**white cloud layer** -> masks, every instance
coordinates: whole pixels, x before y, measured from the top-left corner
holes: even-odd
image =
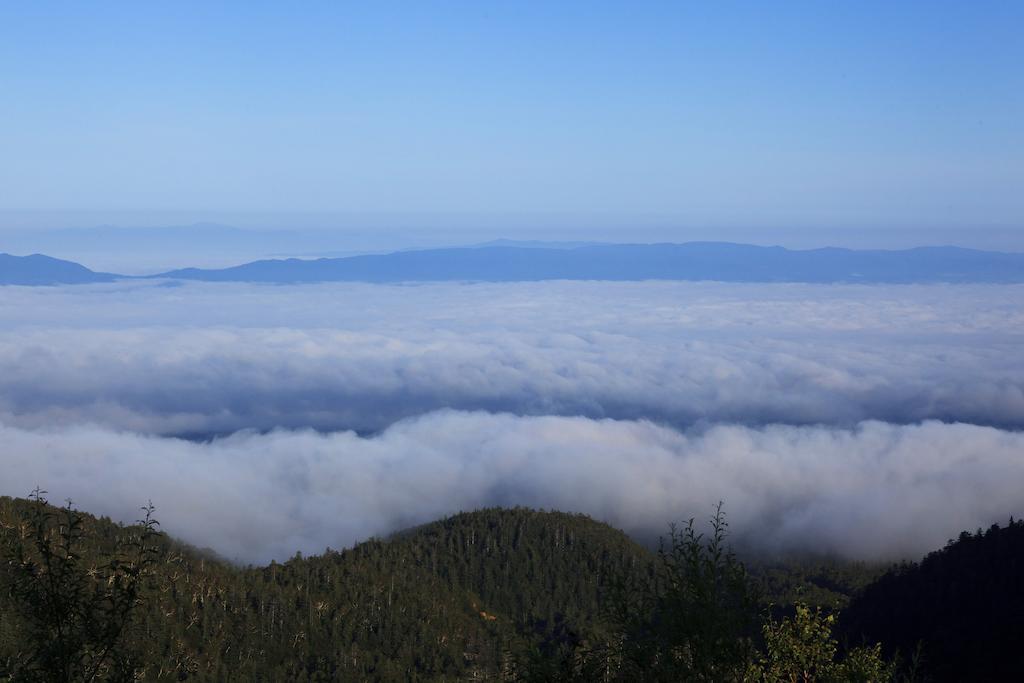
[[[352,284],[289,286],[194,284],[174,287],[143,282],[64,288],[0,288],[0,421],[27,429],[55,424],[92,423],[144,433],[198,435],[280,427],[375,432],[402,418],[446,408],[537,415],[549,414],[651,420],[680,427],[703,423],[852,425],[867,418],[905,424],[932,418],[1021,429],[1024,418],[1024,286],[850,286],[568,282],[507,284],[387,286]]]
[[[808,550],[868,559],[913,557],[936,548],[961,529],[987,525],[1024,512],[1024,434],[971,425],[930,422],[911,426],[868,422],[851,429],[781,426],[758,428],[722,425],[699,431],[681,432],[647,422],[441,411],[398,423],[373,437],[361,437],[351,432],[275,431],[267,434],[243,433],[205,443],[119,432],[93,425],[31,430],[0,426],[2,493],[24,495],[38,484],[48,489],[53,500],[72,497],[80,508],[130,522],[139,506],[152,498],[166,530],[194,544],[210,546],[230,558],[259,562],[338,547],[462,510],[491,505],[524,505],[584,512],[640,535],[663,534],[669,521],[709,515],[718,499],[724,500],[737,539],[771,551]]]
[[[339,545],[484,505],[530,505],[585,512],[639,534],[659,534],[670,520],[707,516],[720,498],[745,541],[769,550],[812,549],[863,558],[911,557],[940,546],[956,532],[1022,514],[1024,493],[1024,286],[849,286],[578,282],[393,286],[338,284],[306,286],[130,283],[46,288],[0,287],[0,494],[25,495],[37,484],[87,510],[131,521],[139,505],[152,498],[169,531],[235,559],[260,562]],[[167,438],[174,435],[233,435],[207,442]]]

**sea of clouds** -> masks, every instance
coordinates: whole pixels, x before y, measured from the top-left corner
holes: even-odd
[[[574,282],[408,285],[329,284],[304,286],[136,282],[76,287],[0,287],[0,494],[23,495],[37,485],[90,511],[130,521],[137,506],[152,498],[168,531],[234,559],[259,562],[341,546],[454,512],[486,505],[526,505],[586,512],[641,536],[662,533],[670,520],[706,516],[721,499],[742,541],[770,551],[813,549],[875,560],[920,555],[965,528],[988,525],[1024,510],[1024,286],[855,286]]]

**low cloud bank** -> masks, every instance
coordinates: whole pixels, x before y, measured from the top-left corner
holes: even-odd
[[[261,562],[345,545],[459,511],[487,505],[526,505],[584,512],[646,537],[663,533],[669,521],[705,516],[723,499],[739,540],[770,551],[816,550],[869,559],[915,556],[942,545],[950,535],[1021,514],[1024,498],[1024,286],[849,286],[572,282],[390,286],[351,284],[288,286],[122,282],[74,287],[0,289],[0,494],[26,495],[36,484],[91,511],[131,522],[139,505],[152,498],[168,531],[237,560]],[[168,437],[230,435],[207,442]]]
[[[415,286],[333,285],[295,286],[124,283],[62,288],[4,288],[0,305],[0,422],[26,428],[85,422],[149,434],[209,436],[244,429],[305,428],[376,432],[399,420],[439,409],[650,420],[680,428],[709,423],[828,425],[847,427],[868,419],[904,424],[933,419],[1024,429],[1024,286],[834,286],[648,282],[642,283],[556,282],[495,285],[440,284]]]
[[[54,501],[71,497],[81,509],[127,521],[136,519],[138,506],[152,498],[167,532],[240,561],[262,562],[341,546],[463,510],[492,505],[523,505],[583,512],[639,535],[663,534],[669,521],[708,516],[717,500],[724,500],[737,540],[771,552],[810,550],[866,559],[912,558],[943,545],[951,535],[1024,513],[1024,434],[979,426],[930,422],[911,426],[866,422],[850,429],[774,425],[761,428],[722,425],[684,432],[646,422],[443,411],[400,422],[369,438],[350,432],[323,434],[308,430],[243,433],[205,443],[136,434],[87,425],[32,430],[0,425],[0,494],[23,495],[40,484]]]

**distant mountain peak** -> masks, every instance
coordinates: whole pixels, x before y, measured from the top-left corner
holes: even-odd
[[[79,264],[40,254],[32,254],[25,256],[18,256],[0,252],[0,285],[41,285],[80,284],[112,281],[119,276],[95,272]]]

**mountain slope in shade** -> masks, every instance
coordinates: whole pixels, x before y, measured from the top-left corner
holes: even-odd
[[[114,281],[118,276],[106,273],[95,272],[79,264],[38,254],[26,256],[16,256],[0,252],[0,285],[39,285],[80,284]]]
[[[973,534],[965,532],[942,549],[929,554],[922,561],[896,567],[870,585],[854,599],[840,617],[846,639],[851,643],[882,641],[888,652],[898,652],[908,660],[920,645],[927,671],[935,681],[999,681],[1024,680],[1024,633],[1021,628],[1024,623],[1024,522],[1011,519],[1010,523]]]
[[[413,281],[448,281],[631,280],[711,280],[737,282],[876,283],[982,282],[997,283],[1024,283],[1024,254],[980,251],[955,247],[926,247],[896,251],[828,248],[802,251],[730,243],[698,242],[681,244],[627,244],[597,245],[574,248],[502,247],[450,248],[311,260],[261,260],[226,269],[206,270],[192,268],[172,271],[156,276],[191,280],[290,283],[337,281],[390,282]]]

